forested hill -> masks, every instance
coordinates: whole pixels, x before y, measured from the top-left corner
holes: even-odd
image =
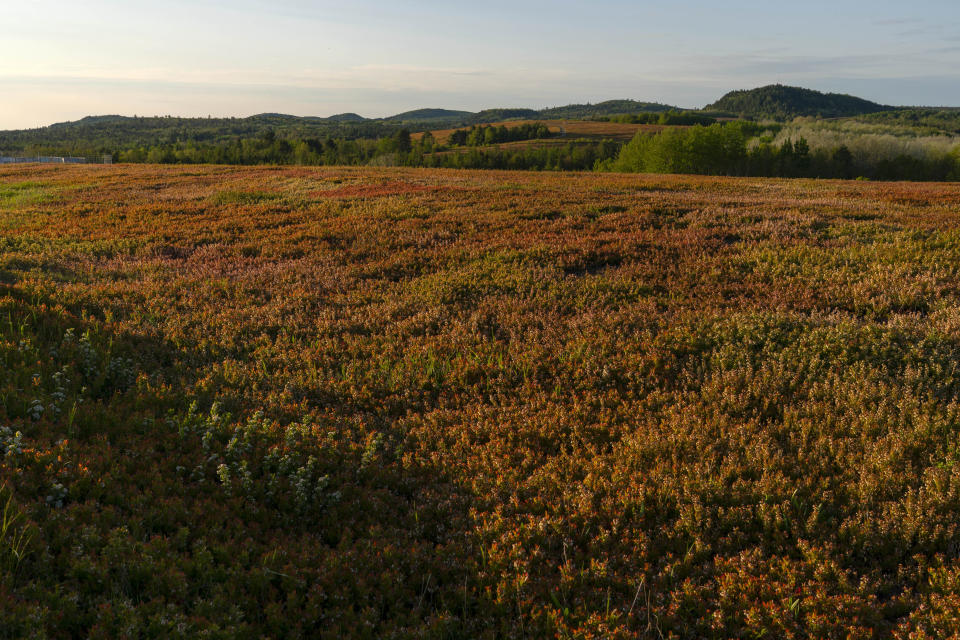
[[[355,113],[350,112],[348,113],[344,113],[333,115],[325,119],[329,122],[362,122],[368,119]]]
[[[364,119],[354,114],[342,114],[331,118],[299,117],[281,114],[261,114],[245,118],[198,118],[121,116],[117,115],[95,116],[35,129],[0,131],[0,155],[92,155],[118,152],[125,149],[183,144],[201,145],[222,144],[239,140],[261,139],[269,143],[276,139],[343,138],[347,139],[372,138],[394,135],[399,125]]]
[[[268,130],[281,137],[299,136],[361,138],[373,138],[391,134],[402,126],[414,131],[427,130],[443,126],[457,127],[519,119],[585,118],[644,112],[657,113],[678,110],[677,107],[633,100],[611,100],[595,104],[574,104],[537,110],[525,108],[492,108],[476,112],[435,108],[418,109],[382,118],[367,118],[354,113],[343,113],[328,117],[302,117],[276,113],[266,113],[243,118],[188,118],[164,116],[129,116],[113,115],[93,116],[34,129],[0,131],[0,151],[12,152],[34,146],[70,146],[73,142],[85,147],[103,147],[151,144],[167,141],[210,141],[232,137],[252,137],[267,135]]]
[[[664,104],[631,100],[611,100],[593,104],[574,104],[563,106],[543,109],[538,112],[540,117],[547,119],[567,118],[572,119],[638,113],[656,113],[672,111],[681,111],[678,107]]]
[[[718,101],[704,108],[708,110],[726,112],[749,118],[762,119],[790,120],[798,116],[825,117],[848,117],[890,110],[893,108],[860,98],[844,94],[826,93],[803,88],[780,85],[770,85],[752,90],[741,90],[729,92]]]
[[[452,110],[437,108],[426,108],[406,112],[382,119],[387,122],[402,123],[430,123],[465,122],[471,118],[474,114],[473,112]]]
[[[375,139],[392,136],[403,127],[413,132],[447,127],[451,128],[521,119],[586,118],[638,112],[665,112],[676,108],[658,104],[631,100],[614,100],[595,104],[579,104],[539,110],[520,108],[499,108],[473,112],[431,108],[414,110],[384,118],[366,118],[352,112],[326,117],[302,117],[276,113],[266,113],[243,118],[187,118],[164,116],[149,117],[112,115],[94,116],[34,129],[0,131],[0,155],[82,155],[115,154],[122,150],[170,145],[219,145],[240,140],[264,139],[269,144],[275,139],[291,140],[328,139]]]
[[[494,108],[476,112],[435,108],[419,109],[384,118],[366,118],[353,112],[327,117],[304,117],[275,113],[265,113],[244,118],[184,118],[165,116],[93,116],[40,128],[0,132],[0,156],[62,155],[96,157],[111,155],[117,160],[131,162],[312,163],[322,156],[325,162],[354,163],[389,153],[398,135],[522,120],[600,120],[637,124],[683,125],[708,124],[714,120],[705,116],[722,114],[760,120],[791,120],[798,115],[828,118],[852,117],[877,126],[909,128],[911,135],[954,135],[960,131],[958,111],[949,109],[896,109],[851,96],[778,85],[746,91],[733,91],[702,111],[683,110],[663,104],[625,99],[538,109],[518,108]]]

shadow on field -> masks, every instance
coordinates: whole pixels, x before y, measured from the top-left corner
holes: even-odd
[[[0,380],[0,423],[22,432],[22,453],[5,457],[0,468],[37,534],[16,575],[0,580],[0,597],[14,598],[4,638],[38,630],[56,637],[118,637],[125,634],[173,634],[219,628],[226,637],[377,637],[392,634],[451,638],[482,635],[483,625],[476,617],[498,609],[475,575],[476,551],[469,536],[470,494],[443,480],[444,470],[425,463],[406,464],[388,443],[398,439],[386,417],[322,415],[284,424],[259,413],[230,416],[208,399],[197,402],[197,377],[191,368],[212,357],[208,351],[187,349],[115,328],[94,304],[64,305],[54,293],[42,294],[21,289],[17,270],[26,264],[7,263],[0,281],[1,355],[8,365]],[[60,266],[56,278],[72,279],[78,275]]]

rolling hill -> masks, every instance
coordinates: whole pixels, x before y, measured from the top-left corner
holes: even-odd
[[[389,117],[383,118],[383,121],[393,123],[403,123],[416,124],[446,122],[462,122],[467,120],[473,116],[474,112],[443,109],[439,108],[425,108],[405,112]]]
[[[340,123],[349,123],[364,122],[369,119],[355,113],[349,112],[347,113],[337,114],[326,118],[326,121]]]
[[[727,112],[749,118],[768,118],[778,120],[788,120],[800,116],[823,117],[827,118],[856,116],[889,110],[893,108],[860,98],[844,94],[826,93],[804,88],[787,86],[778,84],[747,90],[731,91],[715,102],[705,107],[705,110]]]
[[[643,112],[652,113],[682,110],[677,107],[663,104],[624,99],[606,101],[595,104],[573,104],[536,110],[527,108],[496,108],[484,109],[479,112],[459,111],[433,108],[410,111],[384,118],[383,122],[409,125],[442,124],[452,126],[462,126],[474,124],[484,124],[514,120],[578,119]]]
[[[484,123],[499,122],[509,120],[527,120],[540,118],[540,112],[534,109],[522,108],[495,108],[493,109],[486,109],[474,114],[472,120],[476,123]]]
[[[524,108],[489,108],[477,112],[437,108],[417,109],[382,118],[367,118],[351,111],[326,117],[298,116],[279,113],[264,113],[242,118],[232,117],[189,118],[165,116],[136,116],[110,115],[92,116],[33,129],[0,131],[0,155],[83,155],[116,154],[120,151],[138,148],[236,144],[243,140],[311,140],[315,146],[324,139],[371,140],[393,135],[402,127],[414,132],[433,131],[504,122],[594,120],[608,116],[662,113],[674,111],[756,119],[790,120],[797,116],[870,118],[872,122],[918,127],[930,133],[950,133],[960,130],[956,111],[946,109],[893,108],[849,95],[822,92],[797,87],[772,85],[750,90],[732,91],[702,110],[687,110],[664,104],[626,99],[536,109]]]
[[[654,113],[673,111],[683,111],[679,107],[657,103],[639,101],[627,99],[610,100],[594,104],[589,103],[583,104],[575,104],[539,110],[539,117],[544,119],[565,118],[585,118],[643,112]]]

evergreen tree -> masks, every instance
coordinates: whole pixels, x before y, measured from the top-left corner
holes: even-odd
[[[396,146],[397,151],[401,153],[407,153],[411,151],[412,147],[411,135],[409,130],[405,128],[398,130],[395,136]]]

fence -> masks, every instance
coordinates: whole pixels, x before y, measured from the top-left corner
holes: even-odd
[[[49,156],[11,157],[5,156],[0,156],[0,164],[40,163],[69,164],[112,164],[112,156],[108,155],[100,157],[71,157]]]

